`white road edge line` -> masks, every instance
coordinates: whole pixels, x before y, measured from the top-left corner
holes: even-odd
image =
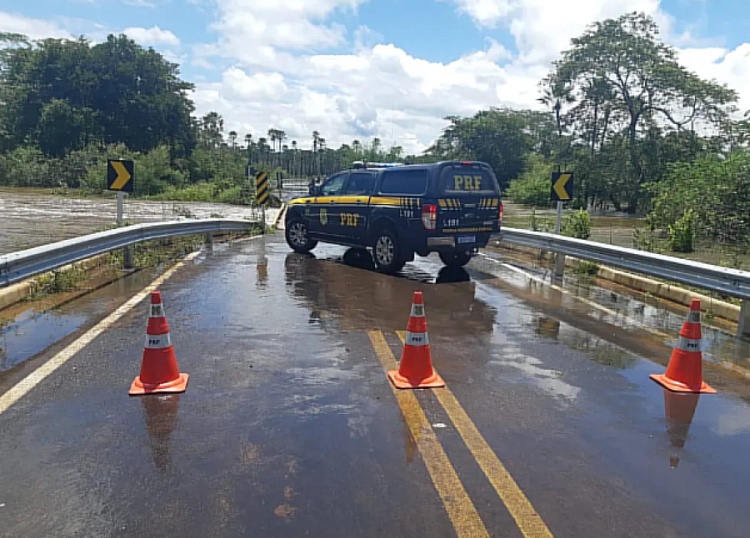
[[[1,415],[50,375],[67,362],[90,343],[113,325],[177,272],[180,268],[200,255],[203,250],[199,250],[189,254],[170,268],[122,305],[53,357],[29,374],[0,397],[0,415]],[[262,236],[254,236],[247,239],[253,239]]]

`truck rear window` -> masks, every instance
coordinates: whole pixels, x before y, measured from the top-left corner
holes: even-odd
[[[487,169],[473,166],[449,166],[443,169],[440,179],[440,193],[443,195],[458,196],[467,195],[495,195],[499,193],[499,188],[497,182]]]
[[[427,170],[400,170],[397,169],[384,172],[382,182],[380,188],[380,194],[386,195],[407,196],[420,196],[425,194],[427,188],[428,174]]]

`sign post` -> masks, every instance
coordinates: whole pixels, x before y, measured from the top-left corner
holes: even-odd
[[[561,227],[563,202],[572,200],[574,187],[573,176],[572,172],[559,172],[552,172],[550,196],[550,200],[557,202],[556,212],[555,235],[561,234]],[[565,255],[557,252],[555,263],[554,272],[553,274],[555,278],[560,278],[564,275]]]
[[[124,201],[126,193],[132,193],[134,190],[134,163],[132,160],[108,159],[107,164],[107,189],[117,193],[117,227],[124,226]],[[129,247],[123,247],[124,266],[127,270],[133,266],[131,251]]]
[[[262,207],[262,226],[263,232],[265,235],[266,221],[266,214],[265,209],[270,196],[270,189],[268,173],[261,170],[256,176],[256,202]]]

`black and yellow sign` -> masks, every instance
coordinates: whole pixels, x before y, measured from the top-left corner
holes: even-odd
[[[107,164],[107,190],[132,193],[134,189],[134,163],[130,160],[118,160],[108,159]]]
[[[256,175],[256,200],[259,205],[263,205],[268,203],[269,198],[270,194],[270,187],[267,172],[261,172]]]
[[[551,191],[551,201],[568,201],[572,199],[574,190],[573,173],[571,172],[552,172]]]

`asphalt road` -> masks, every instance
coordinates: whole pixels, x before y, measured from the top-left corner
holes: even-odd
[[[472,261],[467,271],[444,271],[436,259],[420,260],[394,278],[358,266],[341,248],[318,246],[315,258],[291,254],[279,235],[217,248],[181,268],[160,287],[181,371],[191,374],[187,393],[175,396],[128,397],[127,391],[141,364],[148,302],[142,301],[63,363],[58,354],[77,334],[0,377],[0,404],[33,369],[60,362],[60,367],[0,413],[0,537],[121,536],[347,536],[388,536],[727,537],[750,537],[750,465],[750,399],[743,384],[710,371],[719,394],[676,398],[648,379],[648,373],[662,373],[670,350],[655,336],[535,284],[522,284],[520,275],[485,257]],[[414,289],[423,291],[434,364],[448,388],[425,391],[394,391],[384,373],[399,358]]]

